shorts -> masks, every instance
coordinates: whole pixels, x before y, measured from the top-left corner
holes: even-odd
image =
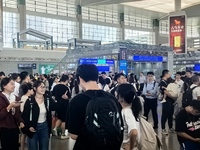
[[[58,102],[58,107],[56,111],[56,112],[58,119],[62,121],[63,122],[67,121],[66,120],[66,118],[69,102],[69,100],[60,100],[62,101]]]

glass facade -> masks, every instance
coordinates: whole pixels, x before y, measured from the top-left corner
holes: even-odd
[[[77,27],[76,26],[76,22],[72,21],[62,20],[58,19],[48,18],[44,17],[36,16],[27,15],[26,18],[26,24],[27,28],[31,28],[39,31],[53,36],[53,40],[56,42],[67,42],[67,39],[76,38],[78,37]],[[29,39],[35,40],[35,38],[30,36],[27,36],[28,40]]]
[[[11,47],[13,46],[12,42],[12,38],[13,34],[17,33],[19,30],[19,19],[18,14],[10,12],[3,12],[3,37],[4,47]]]
[[[97,40],[101,40],[103,42],[112,42],[119,41],[120,39],[120,33],[119,29],[115,27],[111,27],[98,25],[83,23],[83,39]]]
[[[127,39],[131,40],[136,43],[145,44],[154,45],[155,43],[155,33],[153,32],[142,31],[127,29],[125,29],[125,39]]]

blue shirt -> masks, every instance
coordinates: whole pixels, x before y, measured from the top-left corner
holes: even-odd
[[[157,97],[158,83],[155,81],[151,81],[153,82],[146,82],[148,83],[144,85],[143,91],[143,95],[144,95],[147,97],[145,98],[152,99],[156,99]],[[147,91],[148,92],[154,96],[146,96],[147,95]]]

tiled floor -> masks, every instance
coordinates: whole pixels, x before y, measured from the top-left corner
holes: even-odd
[[[167,136],[161,134],[161,129],[159,128],[157,132],[163,143],[163,150],[180,150],[179,145],[177,139],[176,133],[171,133]],[[51,150],[72,150],[73,145],[71,140],[61,140],[57,138],[53,137],[52,138],[52,143],[51,143],[52,145]],[[158,110],[159,116],[159,121],[161,117],[161,113],[160,113],[162,109],[161,105],[159,104]],[[152,122],[151,118],[150,121],[151,122]]]

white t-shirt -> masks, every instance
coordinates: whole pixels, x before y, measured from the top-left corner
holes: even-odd
[[[108,85],[106,84],[103,89],[103,86],[99,83],[98,85],[100,89],[101,89],[106,92],[110,91],[110,89]]]
[[[198,100],[198,97],[200,97],[200,87],[196,87],[193,91],[193,98],[194,100]],[[192,88],[196,86],[198,85],[193,84],[189,87]]]
[[[183,86],[184,82],[182,80],[178,81],[177,80],[175,81],[179,86],[180,90],[184,89],[183,88]]]
[[[15,88],[13,94],[18,97],[19,96],[19,92],[20,84],[16,82],[15,83]]]
[[[137,137],[138,143],[140,140],[141,135],[140,133],[140,129],[139,122],[137,122],[133,114],[131,107],[127,107],[123,109],[122,110],[122,114],[124,125],[124,132],[123,143],[128,143],[130,140],[129,133],[130,135],[131,130],[136,129],[137,129],[138,134]]]
[[[44,102],[40,104],[39,103],[40,112],[38,120],[38,123],[42,123],[46,121],[46,112],[47,114],[46,108]]]

